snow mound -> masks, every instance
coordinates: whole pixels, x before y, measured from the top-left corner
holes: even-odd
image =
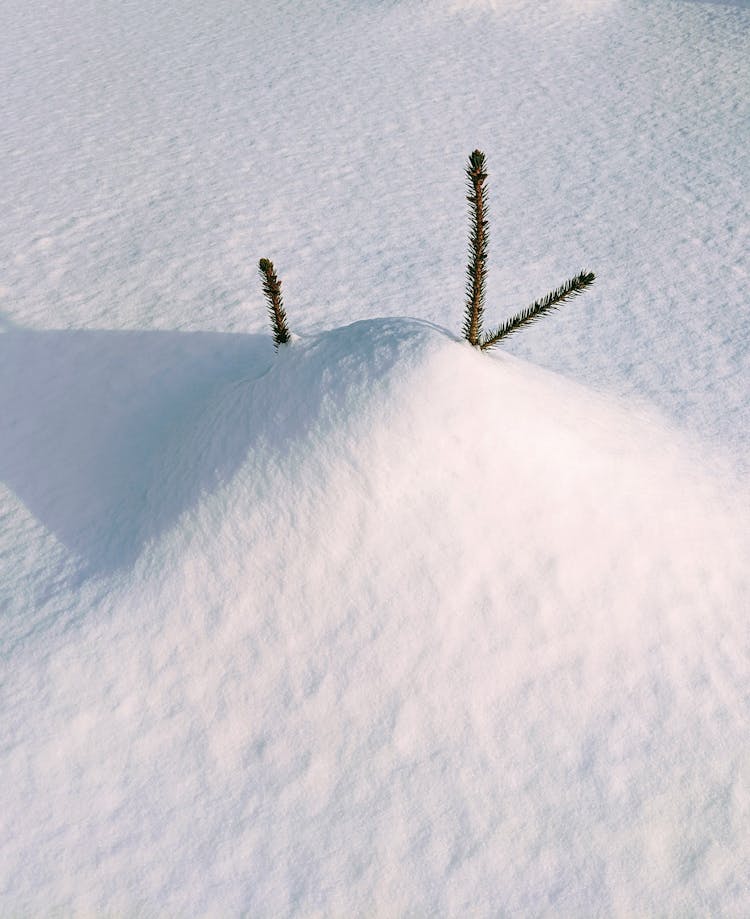
[[[388,319],[358,322],[283,349],[268,373],[227,386],[165,449],[162,468],[152,490],[152,518],[164,516],[170,503],[189,506],[201,492],[205,497],[192,512],[196,529],[223,554],[227,538],[241,546],[272,545],[281,565],[292,564],[284,556],[351,555],[369,534],[373,555],[398,556],[407,567],[429,561],[431,569],[463,571],[455,583],[504,582],[501,572],[532,570],[537,583],[539,560],[554,556],[555,583],[569,566],[571,578],[555,584],[571,590],[571,607],[578,610],[598,577],[608,603],[631,607],[639,591],[659,594],[673,583],[711,583],[714,551],[731,559],[737,538],[718,538],[735,521],[727,517],[727,497],[682,441],[645,413],[638,414],[570,382],[499,352],[481,354],[430,323]],[[639,575],[624,593],[613,574]],[[182,523],[173,536],[196,540],[192,525]],[[282,548],[292,530],[302,542],[291,554]],[[310,580],[300,582],[306,597]]]
[[[283,347],[269,369],[226,381],[164,438],[145,499],[154,530],[134,565],[73,595],[82,615],[62,636],[35,635],[15,656],[3,706],[4,910],[278,915],[572,915],[731,911],[743,905],[749,810],[746,700],[750,691],[746,615],[748,545],[739,493],[721,485],[662,425],[504,353],[482,354],[426,322],[388,319],[361,322]]]

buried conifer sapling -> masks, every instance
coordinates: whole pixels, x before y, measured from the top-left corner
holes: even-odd
[[[263,284],[263,291],[267,301],[267,306],[272,328],[275,347],[278,351],[279,345],[289,343],[290,335],[281,292],[281,283],[275,271],[273,263],[269,259],[261,258],[259,262],[259,271]]]
[[[483,318],[487,269],[487,255],[489,234],[486,181],[487,177],[485,157],[483,152],[476,150],[470,155],[466,171],[471,224],[467,278],[467,297],[463,333],[465,340],[484,351],[494,346],[506,337],[554,310],[563,302],[576,296],[593,283],[595,276],[592,272],[582,271],[488,333],[483,333]]]
[[[462,332],[465,339],[472,345],[482,350],[490,349],[510,335],[556,309],[561,303],[578,295],[594,282],[594,272],[582,271],[495,328],[485,334],[483,327],[489,233],[486,180],[487,176],[484,152],[475,149],[470,156],[466,171],[471,225],[466,289],[467,297]],[[258,262],[276,349],[291,340],[281,293],[281,283],[270,260],[263,258]]]

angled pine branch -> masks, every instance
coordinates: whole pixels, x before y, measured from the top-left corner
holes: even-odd
[[[259,270],[263,283],[263,292],[266,298],[268,311],[272,327],[274,342],[276,349],[281,345],[291,340],[281,293],[281,283],[276,274],[273,264],[270,260],[263,258],[259,262]]]
[[[593,272],[580,272],[580,273],[526,308],[508,320],[495,330],[486,334],[479,342],[479,347],[483,350],[491,348],[501,340],[557,308],[559,304],[578,295],[593,283],[595,276]]]
[[[482,332],[482,318],[484,309],[487,254],[489,233],[485,182],[487,178],[484,153],[476,149],[470,156],[466,170],[471,227],[470,234],[469,260],[467,272],[465,319],[462,331],[465,338],[473,345],[479,345]]]

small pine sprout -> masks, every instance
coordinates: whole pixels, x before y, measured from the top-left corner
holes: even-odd
[[[471,155],[466,169],[470,218],[469,262],[467,270],[467,298],[464,315],[463,336],[471,344],[483,350],[491,349],[503,339],[557,308],[561,303],[578,295],[595,281],[594,272],[582,271],[517,314],[492,331],[484,334],[482,330],[487,270],[487,255],[489,232],[485,184],[487,177],[485,155],[476,149]]]
[[[484,154],[476,149],[470,156],[466,172],[471,232],[470,230],[469,261],[467,272],[465,319],[463,329],[464,337],[473,345],[478,345],[481,338],[487,270],[487,255],[489,235],[488,216],[486,202],[487,192],[485,184],[487,177]]]
[[[266,298],[268,311],[273,333],[274,342],[276,350],[282,344],[289,343],[290,335],[281,292],[281,283],[276,274],[273,263],[269,259],[261,258],[259,262],[259,271],[263,284],[263,292]]]

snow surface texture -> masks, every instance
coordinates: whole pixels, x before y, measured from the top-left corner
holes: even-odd
[[[0,910],[3,914],[514,915],[746,915],[750,910],[750,684],[748,476],[750,373],[747,176],[750,172],[750,10],[739,4],[600,2],[426,2],[99,4],[4,1],[0,34],[2,106],[0,365],[0,657]],[[598,272],[596,288],[492,355],[479,354],[443,330],[460,328],[466,228],[462,167],[474,146],[487,152],[491,183],[490,325],[585,266]],[[273,257],[283,281],[295,343],[274,356],[255,270],[258,255]]]

